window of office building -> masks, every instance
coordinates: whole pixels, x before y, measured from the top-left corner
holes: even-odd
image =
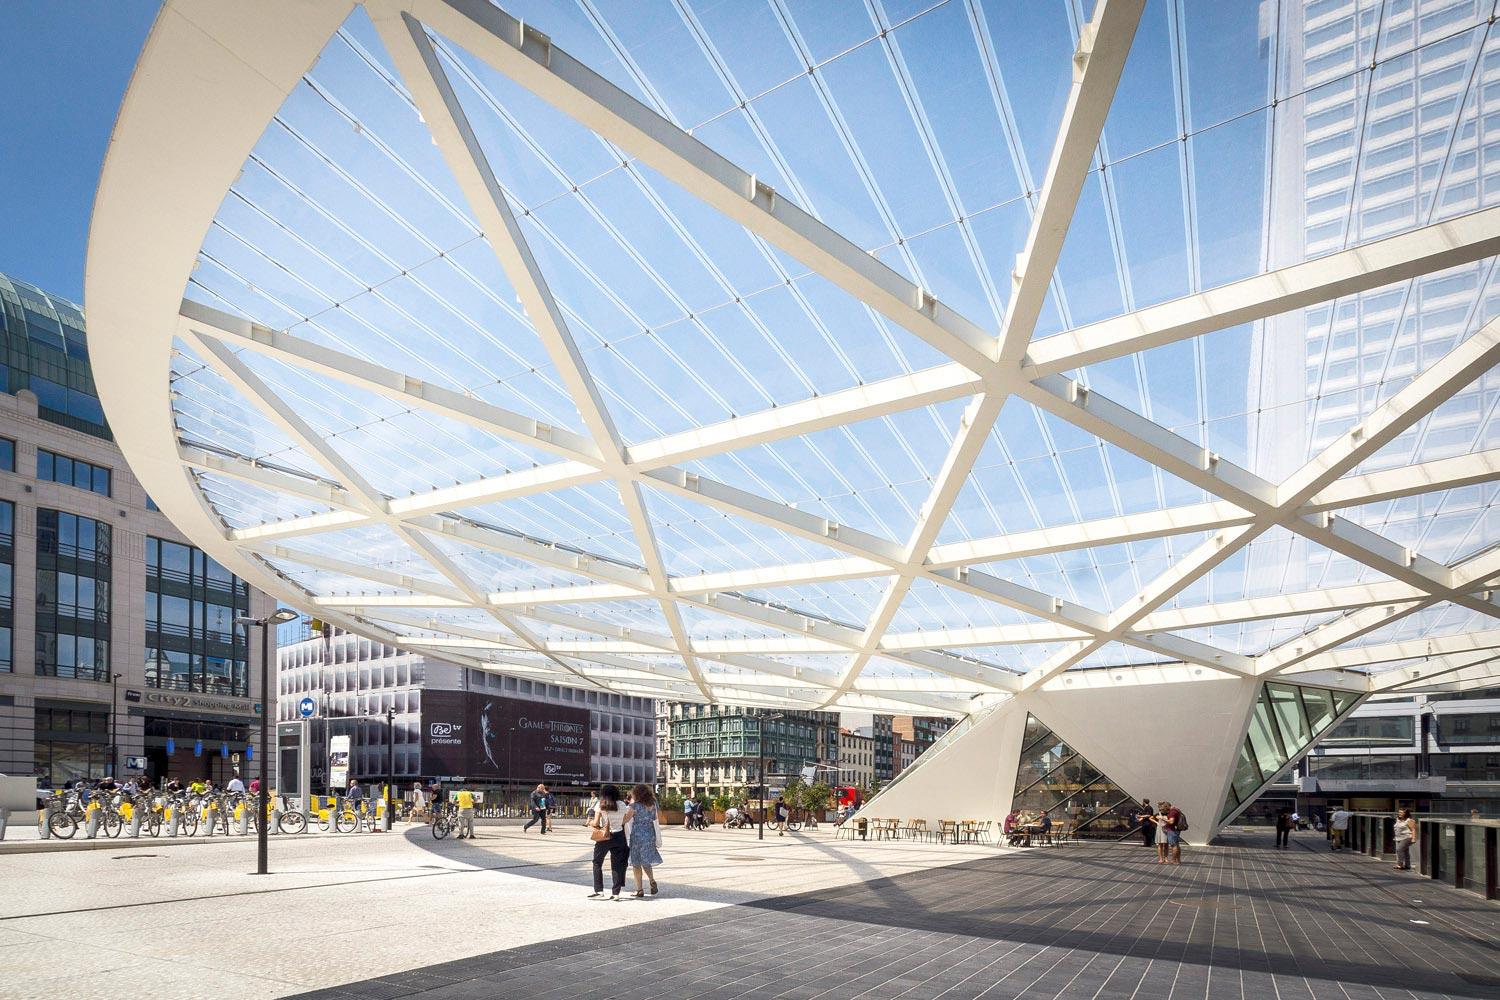
[[[34,768],[42,787],[63,787],[79,780],[93,780],[105,776],[108,760],[108,710],[103,706],[63,707],[59,704],[49,707],[38,706],[35,710]]]
[[[112,489],[112,475],[110,469],[43,449],[38,449],[37,476],[39,480],[56,482],[86,490],[108,497]]]
[[[0,438],[0,471],[14,472],[15,468],[15,442],[7,438]]]
[[[1436,717],[1438,739],[1441,744],[1471,745],[1489,745],[1500,744],[1500,712],[1479,712],[1464,714],[1442,715]]]
[[[110,526],[94,519],[40,507],[37,512],[36,674],[99,681],[108,679],[110,667],[111,552],[112,538]]]
[[[14,668],[13,642],[14,552],[14,505],[7,501],[0,501],[0,672],[12,672]]]
[[[1410,745],[1415,741],[1415,718],[1411,715],[1392,716],[1359,716],[1351,717],[1334,729],[1324,741],[1324,746],[1355,746]]]
[[[250,695],[244,632],[235,626],[235,617],[249,613],[248,586],[198,548],[149,536],[146,541],[146,684],[153,687],[243,697]]]

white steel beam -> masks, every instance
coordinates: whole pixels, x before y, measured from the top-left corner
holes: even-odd
[[[590,438],[490,404],[459,391],[439,386],[281,331],[276,331],[184,298],[181,307],[181,329],[197,335],[255,351],[282,362],[311,371],[376,394],[411,409],[422,409],[533,448],[595,465],[599,460],[598,450]]]
[[[338,509],[348,509],[356,506],[342,487],[322,480],[286,472],[238,455],[229,455],[207,449],[179,439],[178,452],[180,461],[187,467],[242,481],[268,490]]]
[[[1073,83],[1023,252],[1018,257],[997,351],[1002,370],[1008,372],[1023,356],[1044,303],[1095,150],[1118,85],[1144,6],[1144,0],[1097,0],[1091,21],[1083,26],[1074,59]],[[853,686],[881,641],[924,564],[1008,397],[1011,379],[989,390],[966,407],[953,442],[902,553],[900,571],[887,585],[865,629],[864,641],[850,663],[830,705]]]
[[[1489,208],[1330,254],[1055,335],[1030,346],[1022,374],[1029,380],[1041,378],[1349,295],[1500,254],[1500,208]]]

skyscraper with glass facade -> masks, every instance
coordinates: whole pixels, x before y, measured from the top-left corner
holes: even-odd
[[[189,543],[152,503],[116,448],[94,393],[81,309],[22,282],[0,276],[0,433],[0,773],[40,776],[44,785],[58,785],[111,772],[226,778],[234,766],[251,769],[260,708],[253,696],[259,669],[233,619],[240,614],[267,615],[275,604]]]

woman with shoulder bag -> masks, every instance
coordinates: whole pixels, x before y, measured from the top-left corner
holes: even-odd
[[[592,867],[593,873],[593,891],[588,898],[599,898],[603,896],[603,861],[607,855],[610,860],[612,879],[611,901],[618,901],[624,885],[629,850],[625,830],[628,814],[620,799],[620,790],[614,784],[606,784],[601,788],[598,803],[589,818],[589,834],[594,846]]]

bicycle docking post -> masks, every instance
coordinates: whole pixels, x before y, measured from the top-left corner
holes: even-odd
[[[278,797],[273,793],[268,804],[268,825],[267,829],[268,835],[275,835],[279,833],[281,814]]]
[[[139,839],[140,832],[143,816],[143,811],[136,808],[133,803],[127,802],[122,804],[122,809],[126,811],[130,821],[129,832],[130,837]]]
[[[91,840],[95,838],[99,828],[100,820],[99,814],[100,810],[99,804],[95,801],[91,801],[86,808],[86,815],[85,834],[86,838]]]
[[[39,838],[43,840],[47,840],[51,838],[50,822],[55,810],[53,802],[49,799],[39,811]]]
[[[179,835],[180,819],[180,806],[174,804],[169,800],[165,808],[167,824],[167,836],[170,838],[175,838]]]
[[[249,813],[251,808],[248,804],[241,802],[236,805],[235,811],[238,827],[238,835],[243,836],[248,835],[249,829]]]

